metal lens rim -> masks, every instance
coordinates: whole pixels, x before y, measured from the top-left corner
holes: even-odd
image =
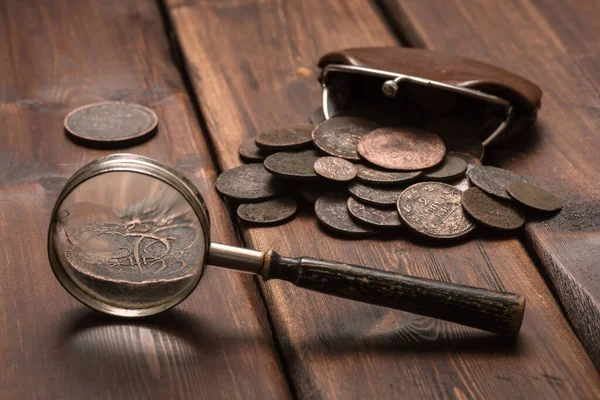
[[[122,153],[108,156],[91,162],[81,168],[67,181],[56,202],[52,212],[48,235],[48,255],[52,270],[58,281],[71,295],[84,304],[101,312],[122,317],[142,317],[156,314],[175,306],[188,297],[198,284],[203,274],[208,256],[210,243],[210,223],[208,210],[201,195],[195,187],[188,179],[171,168],[153,159],[139,155]],[[197,278],[184,292],[166,302],[148,308],[130,309],[107,304],[97,299],[78,286],[68,275],[56,255],[53,234],[55,228],[56,214],[62,203],[73,190],[85,181],[102,174],[112,172],[129,172],[138,173],[157,178],[177,190],[188,202],[197,216],[203,230],[205,242],[205,250]]]

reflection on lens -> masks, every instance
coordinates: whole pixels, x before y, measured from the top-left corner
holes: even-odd
[[[65,272],[78,287],[98,302],[126,310],[147,309],[182,299],[192,290],[199,278],[203,268],[203,259],[206,251],[204,232],[196,214],[188,202],[177,190],[160,180],[143,174],[132,172],[109,172],[94,177],[80,184],[66,197],[57,210],[51,239],[58,259]]]

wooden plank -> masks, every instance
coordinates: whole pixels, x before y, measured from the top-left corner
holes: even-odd
[[[415,0],[399,1],[387,0],[386,4],[400,27],[409,33],[409,40],[428,48],[449,51],[487,61],[514,71],[532,79],[543,89],[544,95],[537,125],[521,143],[513,141],[488,153],[490,162],[533,177],[550,188],[564,201],[564,208],[557,217],[545,221],[527,223],[525,238],[544,266],[574,328],[596,365],[600,369],[600,270],[597,265],[600,254],[600,187],[597,183],[600,153],[600,145],[595,138],[600,125],[599,78],[600,54],[597,50],[600,36],[600,3],[593,1],[511,1],[507,2],[477,1],[424,2]],[[444,26],[446,29],[429,29],[433,26]]]
[[[296,220],[279,227],[243,229],[248,245],[265,250],[271,247],[283,255],[307,255],[468,284],[523,293],[529,299],[521,336],[515,343],[465,328],[403,313],[356,303],[299,290],[286,283],[270,282],[263,286],[267,301],[297,396],[301,398],[431,398],[454,397],[511,398],[545,398],[594,397],[600,395],[598,374],[569,327],[552,296],[518,240],[507,238],[474,239],[461,244],[434,247],[411,240],[402,235],[363,240],[334,237],[321,230],[306,205]],[[262,130],[291,123],[304,122],[319,100],[316,61],[324,52],[352,46],[393,45],[397,42],[377,14],[366,2],[310,0],[300,2],[247,0],[242,2],[207,2],[199,0],[167,0],[168,12],[177,35],[220,164],[225,170],[240,164],[236,151],[242,141]]]
[[[122,100],[142,103],[156,110],[161,122],[155,139],[127,151],[150,156],[179,167],[200,187],[212,213],[213,239],[234,244],[233,230],[222,204],[212,189],[216,173],[178,69],[173,65],[158,6],[153,2],[134,1],[102,2],[90,1],[73,2],[20,1],[0,3],[0,54],[0,119],[2,143],[0,189],[0,239],[2,243],[0,287],[0,399],[45,398],[286,398],[289,394],[287,384],[281,372],[264,308],[254,281],[232,273],[208,270],[198,290],[177,309],[156,317],[135,321],[107,318],[84,307],[66,293],[52,275],[46,254],[46,234],[52,206],[66,179],[84,163],[109,153],[76,146],[66,138],[61,121],[73,107],[102,100]]]

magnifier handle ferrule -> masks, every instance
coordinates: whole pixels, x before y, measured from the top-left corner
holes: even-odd
[[[269,267],[263,275],[264,279],[281,279],[291,282],[300,287],[331,295],[432,317],[464,325],[507,336],[516,336],[520,329],[525,307],[525,298],[517,294],[508,293],[415,277],[357,266],[309,258],[287,258],[270,251]]]

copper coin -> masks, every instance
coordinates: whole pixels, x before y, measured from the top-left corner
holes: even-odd
[[[241,159],[246,162],[262,162],[271,152],[259,148],[256,144],[254,138],[249,138],[244,141],[241,145],[239,149],[239,154]]]
[[[493,197],[476,187],[472,187],[463,193],[462,200],[462,204],[467,213],[473,218],[482,224],[491,228],[501,230],[514,230],[520,228],[525,223],[525,217],[523,213],[515,204],[500,200]]]
[[[528,207],[542,211],[557,211],[562,208],[560,201],[557,197],[545,190],[529,183],[521,182],[515,182],[508,185],[507,190],[510,196],[522,204]]]
[[[314,128],[312,125],[299,125],[274,129],[263,132],[258,135],[255,140],[258,147],[263,149],[279,151],[284,150],[297,150],[311,148],[312,146],[312,139],[311,135]]]
[[[375,229],[363,224],[357,222],[351,218],[347,205],[348,196],[343,192],[335,192],[326,194],[318,199],[315,204],[315,212],[318,219],[325,226],[337,232],[352,235],[365,235],[375,233]]]
[[[450,155],[445,155],[441,163],[431,169],[424,171],[423,176],[424,180],[443,181],[448,181],[457,179],[464,175],[467,169],[467,162],[463,159],[459,157]]]
[[[363,165],[359,165],[358,167],[357,179],[362,182],[367,184],[380,186],[387,185],[391,185],[410,182],[419,177],[423,173],[420,171],[388,171],[370,167]]]
[[[306,150],[299,152],[278,152],[267,157],[264,162],[265,168],[270,172],[275,175],[289,179],[308,180],[314,180],[319,178],[314,169],[314,165],[319,156],[315,150]]]
[[[392,206],[396,204],[398,199],[406,187],[375,187],[366,185],[359,182],[353,182],[348,185],[348,189],[352,195],[352,196],[365,203],[377,206]]]
[[[218,192],[227,197],[238,200],[253,201],[263,200],[274,197],[283,192],[283,187],[280,182],[277,182],[276,178],[266,170],[262,164],[248,164],[228,170],[219,175],[216,181],[215,185]]]
[[[507,187],[510,183],[523,181],[527,183],[526,179],[510,171],[501,168],[490,166],[480,166],[471,169],[467,172],[467,176],[472,184],[478,187],[489,194],[508,200],[512,199],[507,192]]]
[[[358,145],[358,151],[360,155],[373,164],[387,169],[415,171],[432,167],[442,161],[446,150],[442,139],[436,134],[413,128],[388,128],[378,129],[367,134],[363,137]]]
[[[352,160],[361,160],[357,148],[358,143],[362,139],[364,135],[376,129],[377,125],[367,120],[354,117],[337,117],[325,121],[317,126],[312,133],[312,138],[315,145],[324,152],[330,155]]]
[[[390,228],[403,226],[396,208],[383,208],[365,204],[358,201],[351,197],[347,201],[347,206],[349,211],[352,216],[361,222],[375,227]]]
[[[313,125],[317,125],[325,121],[325,117],[324,112],[322,107],[319,107],[313,111],[310,116],[310,121]]]
[[[101,102],[80,107],[70,112],[64,120],[64,126],[69,135],[74,141],[99,147],[123,147],[139,143],[149,138],[154,131],[158,123],[158,117],[151,109],[137,104],[121,102]]]
[[[297,204],[293,199],[286,197],[279,197],[265,202],[241,204],[237,209],[237,216],[242,220],[250,223],[264,225],[271,225],[286,221],[293,217],[295,215],[297,208]]]
[[[466,161],[467,165],[467,172],[474,167],[482,165],[481,160],[472,154],[460,152],[448,152],[447,155],[452,155],[461,158]],[[460,178],[449,182],[448,183],[462,192],[466,191],[471,186],[467,177],[465,175]]]
[[[422,182],[410,186],[403,192],[398,201],[397,206],[401,219],[410,229],[427,237],[437,239],[452,239],[464,236],[475,228],[475,224],[465,216],[461,203],[462,192],[447,184],[438,182]]]
[[[318,158],[314,164],[314,169],[317,174],[328,179],[341,182],[349,181],[355,178],[357,174],[357,169],[355,165],[349,161],[338,157],[327,156]]]

